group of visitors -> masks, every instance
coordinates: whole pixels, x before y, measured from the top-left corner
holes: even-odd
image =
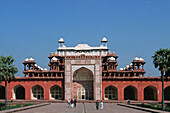
[[[99,101],[97,99],[96,104],[96,108],[98,111],[99,107]],[[101,99],[100,104],[100,108],[102,111],[103,107],[103,101]]]
[[[68,101],[68,107],[74,108],[73,107],[73,105],[76,109],[76,105],[77,101],[75,98],[74,100],[69,98]],[[96,108],[98,111],[99,107],[99,100],[97,100],[96,103]],[[103,107],[103,101],[101,99],[100,104],[100,108],[102,111]]]
[[[73,100],[74,99],[69,100],[71,99],[68,99],[68,107],[74,108],[73,107],[73,105],[76,109],[76,105],[77,101],[76,99]],[[74,106],[73,104],[74,102]]]

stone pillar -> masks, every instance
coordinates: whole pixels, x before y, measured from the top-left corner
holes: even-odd
[[[124,88],[121,88],[120,86],[116,89],[118,90],[117,93],[118,97],[118,101],[123,101],[124,99]]]
[[[143,101],[144,99],[144,88],[140,87],[138,88],[137,89],[137,100],[139,101]]]

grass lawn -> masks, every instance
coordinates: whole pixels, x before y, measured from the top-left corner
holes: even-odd
[[[144,103],[140,104],[136,104],[136,106],[144,107],[149,108],[160,110],[162,110],[162,106],[161,105],[149,104]],[[168,107],[165,107],[165,111],[166,111],[170,112],[170,107],[166,106]]]
[[[7,109],[12,109],[17,108],[24,107],[32,105],[36,105],[32,103],[27,103],[29,104],[25,104],[21,106],[20,104],[15,105],[11,106],[8,106]],[[5,106],[0,106],[0,110],[0,111],[5,110]],[[1,102],[0,102],[0,105],[4,104]]]

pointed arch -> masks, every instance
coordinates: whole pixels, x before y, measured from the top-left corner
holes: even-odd
[[[32,87],[31,90],[31,99],[39,100],[43,100],[44,98],[44,91],[43,87],[39,85],[36,85]]]
[[[1,85],[0,86],[0,99],[5,99],[5,87]]]
[[[61,87],[57,85],[53,85],[50,89],[50,99],[57,100],[61,100],[63,98],[62,95],[62,88]]]
[[[93,72],[89,69],[85,67],[82,67],[74,71],[73,76],[73,97],[76,98],[81,99],[92,100],[93,98]]]
[[[105,89],[104,94],[104,99],[107,100],[117,100],[118,98],[117,94],[118,96],[117,92],[117,88],[115,86],[111,85],[109,87],[108,85]]]
[[[164,94],[165,100],[170,100],[170,86],[167,86],[164,90]]]
[[[13,89],[13,99],[24,99],[25,101],[25,89],[22,85],[18,84],[20,85],[16,85]]]
[[[157,88],[151,85],[150,85],[144,88],[144,100],[157,100]]]
[[[124,100],[130,99],[131,100],[137,100],[137,88],[131,85],[130,85],[125,88],[124,89]]]
[[[73,76],[73,80],[76,81],[82,81],[89,80],[93,80],[93,75],[92,71],[84,67],[82,67],[80,68],[75,71],[74,70]]]

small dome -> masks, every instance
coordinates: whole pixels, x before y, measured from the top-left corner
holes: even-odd
[[[137,57],[135,57],[134,60],[139,60],[139,58]]]
[[[47,68],[44,68],[45,71],[47,71]]]
[[[124,68],[120,68],[121,72],[123,69]]]
[[[54,55],[54,53],[52,51],[50,55]]]
[[[37,66],[37,64],[34,64],[34,66]]]
[[[116,54],[114,50],[113,53],[114,54]]]
[[[33,61],[34,61],[34,59],[32,57],[28,60]]]
[[[127,65],[126,68],[129,68],[129,65]]]
[[[58,55],[58,52],[57,51],[53,54]]]
[[[85,55],[85,53],[83,52],[81,52],[81,55]]]
[[[38,68],[41,68],[39,65]]]
[[[109,57],[108,60],[115,60],[115,58],[113,57]]]
[[[108,54],[112,54],[110,50],[108,53]]]
[[[54,58],[53,56],[52,61],[57,61],[58,60],[55,56]]]
[[[130,66],[134,65],[132,64],[134,63],[130,63]]]
[[[43,70],[43,68],[39,68],[42,70]]]
[[[107,42],[106,36],[105,38],[104,36],[101,42]]]
[[[30,59],[26,58],[25,61],[28,61]]]
[[[60,38],[58,42],[59,43],[64,43],[64,42],[63,38]]]
[[[144,61],[144,60],[141,56],[139,59],[140,61]]]

